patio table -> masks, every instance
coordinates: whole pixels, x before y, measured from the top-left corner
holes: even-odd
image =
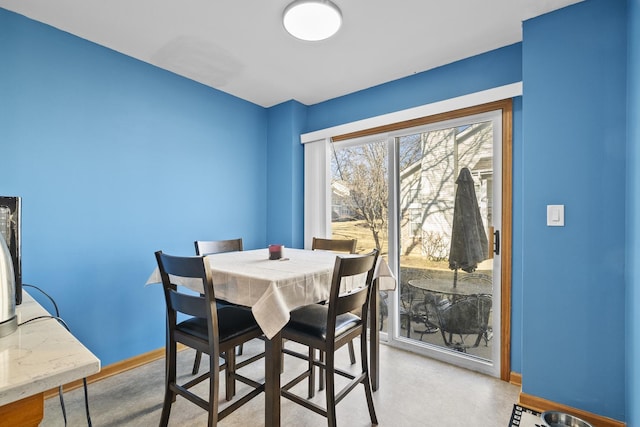
[[[492,286],[490,283],[478,282],[460,282],[459,280],[454,288],[453,284],[453,280],[435,279],[414,279],[407,282],[411,286],[425,291],[455,296],[464,296],[482,294],[492,294]]]

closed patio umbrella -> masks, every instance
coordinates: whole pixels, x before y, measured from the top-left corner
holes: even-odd
[[[468,272],[473,272],[477,267],[478,263],[488,258],[488,242],[477,201],[473,179],[468,168],[463,168],[456,181],[457,186],[454,209],[450,251],[449,256],[449,268],[455,270],[454,277],[454,288],[457,281],[457,270],[461,269]]]

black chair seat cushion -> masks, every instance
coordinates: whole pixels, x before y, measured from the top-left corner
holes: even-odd
[[[300,307],[291,312],[290,319],[285,328],[292,331],[296,331],[325,341],[327,337],[327,327],[328,305],[312,304]],[[336,321],[336,330],[335,335],[336,337],[356,326],[362,322],[361,318],[352,313],[345,313],[337,316]]]
[[[228,301],[216,299],[216,306],[218,310],[219,310],[225,307],[232,306],[237,307],[237,305],[232,303],[226,302]]]
[[[218,309],[219,342],[224,342],[231,339],[253,330],[259,328],[250,309],[236,306],[224,306]],[[176,330],[192,335],[204,340],[208,340],[207,323],[207,319],[193,317],[180,323],[176,326]]]

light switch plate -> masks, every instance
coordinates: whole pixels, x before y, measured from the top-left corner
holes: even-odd
[[[547,205],[547,226],[564,226],[564,205]]]

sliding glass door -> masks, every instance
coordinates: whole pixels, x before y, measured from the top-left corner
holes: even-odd
[[[501,221],[501,166],[502,116],[499,110],[431,123],[423,126],[338,142],[330,143],[331,234],[333,238],[357,238],[359,252],[377,247],[398,275],[398,290],[380,297],[382,320],[378,327],[385,333],[389,343],[495,376],[500,375],[500,332],[501,311],[500,296],[500,257],[495,252]]]
[[[484,114],[433,124],[397,138],[399,153],[412,152],[415,162],[399,168],[399,242],[399,296],[397,301],[398,335],[394,338],[408,345],[417,347],[430,356],[499,376],[500,336],[493,333],[500,330],[500,286],[499,261],[493,250],[494,232],[500,228],[500,156],[495,153],[501,145],[501,114]]]

